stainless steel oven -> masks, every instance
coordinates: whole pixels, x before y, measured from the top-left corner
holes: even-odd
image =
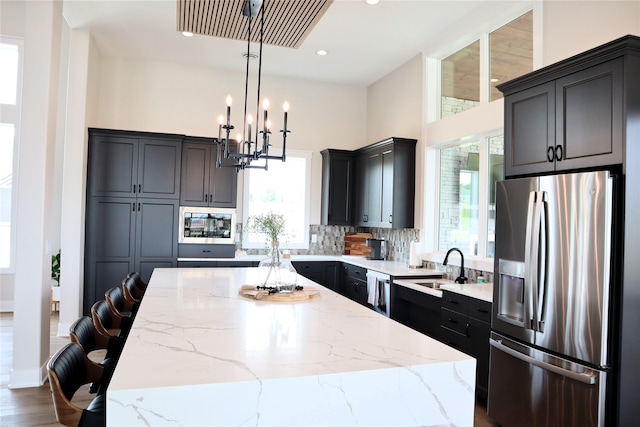
[[[179,211],[180,218],[179,237],[179,243],[214,244],[234,244],[237,218],[235,209],[216,208],[206,207],[186,207],[182,206]]]

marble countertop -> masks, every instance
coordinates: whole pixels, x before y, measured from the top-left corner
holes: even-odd
[[[489,302],[493,302],[493,283],[471,283],[459,284],[447,279],[438,279],[437,281],[443,283],[439,289],[432,289],[415,283],[415,280],[409,279],[404,279],[400,280],[394,280],[395,284],[409,288],[420,292],[438,297],[442,297],[443,290],[446,290],[474,298]]]
[[[426,336],[302,277],[298,278],[299,284],[319,291],[317,298],[297,303],[278,303],[253,300],[238,295],[242,284],[258,284],[257,269],[245,268],[223,269],[180,268],[155,269],[107,392],[107,415],[110,426],[159,425],[473,425],[475,359]]]
[[[379,260],[370,260],[363,256],[347,255],[297,255],[295,254],[290,256],[292,261],[333,261],[346,262],[358,266],[376,271],[396,277],[442,277],[443,272],[422,268],[409,268],[407,264],[395,261]],[[240,262],[253,261],[259,261],[265,258],[265,255],[246,255],[233,258],[179,258],[178,261],[195,261],[199,262],[214,261]]]

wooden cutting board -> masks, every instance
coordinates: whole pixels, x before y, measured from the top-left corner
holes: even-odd
[[[365,245],[368,238],[372,238],[372,233],[360,233],[346,232],[345,235],[345,242],[344,255],[353,255],[370,256],[371,248]]]
[[[239,292],[243,297],[262,301],[281,302],[296,302],[309,300],[318,296],[320,291],[311,287],[306,287],[302,290],[288,294],[274,293],[269,295],[267,291],[261,290],[257,290],[255,286],[243,285]]]

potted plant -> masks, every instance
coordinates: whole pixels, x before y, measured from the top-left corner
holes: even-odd
[[[52,304],[56,303],[60,301],[60,249],[57,254],[51,256],[51,267],[52,289],[51,296]]]
[[[262,234],[271,241],[271,249],[269,255],[261,261],[258,267],[261,284],[262,286],[278,288],[280,284],[280,275],[281,265],[283,262],[281,253],[279,249],[279,237],[284,232],[285,226],[284,215],[270,212],[269,213],[251,216],[248,218],[246,230],[250,232]]]

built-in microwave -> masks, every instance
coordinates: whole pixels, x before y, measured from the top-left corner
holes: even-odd
[[[236,218],[236,210],[234,209],[203,207],[189,207],[181,206],[179,212],[180,217],[179,238],[179,243],[214,244],[235,244]]]

